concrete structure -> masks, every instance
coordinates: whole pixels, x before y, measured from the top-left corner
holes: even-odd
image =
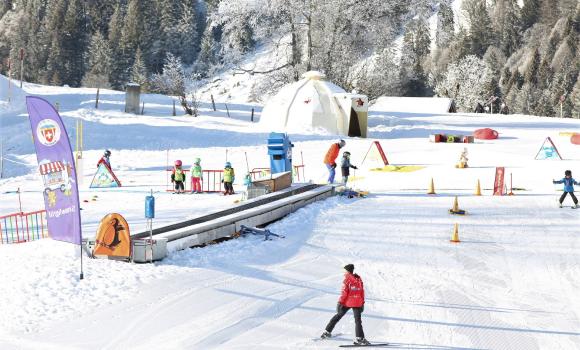
[[[125,112],[128,113],[140,114],[140,85],[135,83],[128,83],[126,86],[126,99]]]

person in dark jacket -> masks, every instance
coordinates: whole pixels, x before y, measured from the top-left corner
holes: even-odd
[[[571,170],[565,170],[565,177],[560,180],[553,180],[553,184],[564,184],[563,194],[561,196],[559,200],[560,208],[562,207],[562,203],[567,195],[569,193],[574,203],[576,208],[578,208],[578,200],[574,193],[574,185],[580,185],[573,177],[572,179],[572,174]]]
[[[350,168],[357,169],[359,169],[358,168],[350,163],[350,152],[346,151],[344,152],[343,153],[343,157],[341,163],[342,183],[346,186],[350,172]]]
[[[363,281],[359,275],[354,273],[354,264],[348,264],[343,268],[346,270],[343,283],[342,290],[337,306],[337,312],[329,322],[321,336],[323,339],[331,337],[331,332],[343,316],[352,308],[355,321],[355,327],[356,339],[354,342],[355,345],[369,345],[370,343],[365,338],[363,329],[361,316],[364,310],[364,305],[365,301]]]

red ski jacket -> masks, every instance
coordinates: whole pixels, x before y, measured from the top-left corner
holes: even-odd
[[[352,274],[348,273],[345,277],[343,284],[341,295],[339,299],[339,303],[347,307],[362,307],[365,302],[364,295],[364,289],[363,282],[360,276],[356,274]]]
[[[333,143],[330,147],[326,154],[324,159],[324,163],[330,165],[334,165],[339,153],[340,148],[338,143]]]

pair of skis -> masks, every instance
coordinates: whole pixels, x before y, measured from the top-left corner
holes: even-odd
[[[390,345],[389,343],[372,343],[367,345],[359,344],[347,344],[339,345],[339,347],[344,348],[349,348],[370,347],[386,347]],[[312,340],[314,341],[323,341],[323,340],[335,338],[342,335],[343,334],[339,333],[334,335],[333,335],[329,338],[316,338]]]

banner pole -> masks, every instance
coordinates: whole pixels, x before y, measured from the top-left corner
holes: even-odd
[[[83,266],[83,257],[82,236],[81,238],[81,244],[79,245],[80,249],[80,277],[79,275],[80,280],[82,280],[84,279]]]

